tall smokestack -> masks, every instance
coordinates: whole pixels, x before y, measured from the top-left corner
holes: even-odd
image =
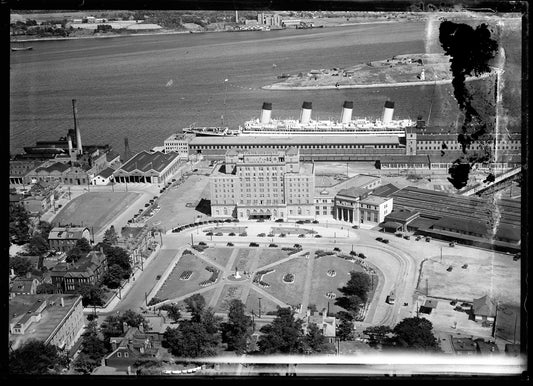
[[[389,124],[391,121],[393,116],[394,108],[394,102],[390,101],[386,101],[384,107],[382,119],[383,124]]]
[[[304,101],[302,106],[301,117],[300,121],[302,124],[306,124],[309,122],[311,115],[312,107],[312,103],[310,102],[306,102]]]
[[[352,119],[353,103],[352,101],[345,101],[343,105],[342,117],[341,118],[343,124],[349,123]]]
[[[76,99],[73,99],[72,102],[73,109],[74,123],[74,127],[76,134],[77,153],[82,155],[83,151],[82,150],[81,135],[77,122],[77,114]]]
[[[272,103],[264,102],[262,107],[261,116],[260,121],[261,119],[261,123],[265,124],[269,123],[271,119]]]

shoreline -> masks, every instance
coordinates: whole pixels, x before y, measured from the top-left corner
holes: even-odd
[[[366,84],[344,85],[339,85],[338,87],[334,85],[314,86],[280,86],[272,85],[262,86],[261,89],[271,91],[301,91],[316,90],[347,89],[379,88],[415,86],[436,85],[451,84],[453,79],[442,79],[444,80],[422,81],[403,82],[385,83]],[[464,80],[467,82],[483,79],[489,77],[493,73],[486,73],[476,77],[468,77]]]

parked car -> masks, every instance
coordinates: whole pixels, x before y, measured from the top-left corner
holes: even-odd
[[[352,228],[355,229],[359,229],[359,226],[357,225],[353,225]]]
[[[387,239],[383,239],[382,242],[386,244],[390,243],[389,242],[389,240]]]
[[[333,249],[333,250],[337,252],[340,252],[341,251],[340,248],[336,247]]]
[[[294,248],[302,248],[301,244],[296,244],[298,243],[294,244]]]
[[[426,237],[425,240],[426,242],[430,242],[431,240],[431,238],[430,237]]]
[[[468,268],[468,264],[465,264],[461,267],[464,269]]]
[[[366,257],[363,253],[359,253],[359,258],[364,259],[366,259]]]
[[[403,238],[407,240],[410,240],[410,236],[408,235],[404,235]]]
[[[313,237],[317,238],[321,238],[322,236],[319,234],[317,234]]]
[[[283,219],[279,218],[280,219],[276,219],[275,222],[280,223],[284,221]]]
[[[156,280],[160,280],[161,276],[162,275],[157,275],[156,278]]]
[[[301,238],[305,238],[305,234],[299,234],[298,237]]]
[[[274,237],[274,234],[272,233],[270,233],[266,236],[270,237]]]
[[[201,241],[197,244],[203,246],[207,245],[205,242]]]
[[[223,233],[222,232],[218,232],[214,235],[217,236],[223,236]]]
[[[353,251],[350,251],[350,255],[355,256],[357,256],[357,252]]]
[[[229,247],[231,247],[235,245],[231,242],[228,242],[227,245]]]
[[[264,237],[267,235],[265,233],[262,233],[258,234],[258,237]]]
[[[383,242],[383,238],[382,237],[378,237],[377,236],[376,241]]]
[[[313,220],[312,222],[313,224],[317,224],[320,222],[317,220]]]
[[[244,237],[248,236],[247,235],[247,233],[245,232],[241,233],[240,232],[239,236]]]
[[[513,258],[513,261],[516,261],[520,259],[521,255],[521,253],[519,252],[515,254]]]
[[[451,247],[454,247],[455,245],[455,244],[453,241],[449,243],[450,248]]]
[[[302,224],[306,223],[302,220],[298,220],[297,222],[296,220],[296,224]]]
[[[255,242],[252,242],[248,245],[251,247],[258,247],[259,245],[259,244]]]
[[[453,269],[452,265],[451,267],[450,265],[447,269],[448,272],[451,272]]]
[[[421,236],[417,236],[415,240],[418,241],[422,238]]]
[[[273,243],[272,243],[268,245],[270,246],[269,247],[275,248],[279,246],[278,245]]]
[[[282,233],[278,236],[281,237],[286,237],[286,234]]]
[[[403,237],[402,233],[396,233],[395,236],[397,237],[401,237],[399,238]]]
[[[230,236],[235,236],[237,235],[233,232],[231,232],[227,235]]]

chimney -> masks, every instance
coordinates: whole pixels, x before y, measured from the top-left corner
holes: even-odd
[[[65,306],[64,302],[64,298],[62,297],[61,296],[60,301],[61,307],[64,307]]]
[[[125,322],[123,322],[122,325],[123,333],[126,333],[128,329],[128,324]]]
[[[266,124],[270,122],[271,119],[272,103],[266,102],[264,102],[262,107],[261,116],[260,120],[262,124]]]
[[[77,154],[82,154],[83,152],[82,150],[81,135],[77,122],[77,114],[76,99],[73,99],[72,101],[74,120],[74,127],[76,134]]]
[[[300,121],[302,124],[306,124],[309,122],[311,115],[312,107],[312,103],[310,102],[306,102],[304,101],[302,106],[301,117]]]
[[[113,351],[117,349],[117,344],[116,340],[111,340],[112,349]]]
[[[382,119],[383,124],[389,124],[392,119],[394,110],[394,102],[390,101],[386,101],[384,107]]]
[[[15,269],[11,268],[11,276],[14,277],[16,276],[14,272],[14,270]]]
[[[349,123],[352,119],[353,103],[352,101],[345,101],[343,105],[342,117],[341,120],[343,124]]]
[[[26,274],[26,278],[30,279],[32,275],[32,273],[31,272],[27,272]]]
[[[73,149],[72,139],[70,135],[70,134],[67,135],[68,147],[68,151],[69,155],[73,156],[72,155]]]

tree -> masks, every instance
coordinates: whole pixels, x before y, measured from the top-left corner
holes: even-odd
[[[82,348],[80,355],[74,363],[75,369],[89,375],[94,369],[100,365],[102,359],[105,355],[107,351],[104,342],[99,336],[97,328],[97,324],[95,321],[91,321],[87,326],[86,331],[83,335]]]
[[[432,323],[425,318],[413,317],[404,319],[394,327],[393,331],[396,336],[396,342],[400,347],[423,351],[439,351],[440,349],[436,338],[432,332]]]
[[[166,305],[160,308],[167,311],[167,313],[168,317],[172,319],[174,323],[177,323],[181,316],[180,309],[178,305],[174,303],[168,305]]]
[[[371,281],[369,276],[365,273],[352,271],[350,274],[350,279],[345,286],[339,289],[343,294],[347,296],[352,295],[356,295],[364,302],[366,302],[368,296],[367,294],[370,288]]]
[[[81,249],[75,246],[67,252],[66,262],[76,262],[83,257],[86,256],[86,253],[82,252]]]
[[[341,321],[337,325],[336,336],[342,341],[348,341],[353,340],[354,327],[353,322],[353,316],[350,312],[341,311],[336,314],[336,318]]]
[[[252,333],[252,321],[250,317],[244,314],[244,305],[240,299],[232,299],[229,306],[228,321],[227,323],[222,324],[222,341],[228,344],[228,350],[237,352],[239,354],[246,352],[247,346]]]
[[[181,322],[179,326],[175,329],[168,327],[164,335],[164,339],[169,347],[172,354],[181,357],[195,357],[212,356],[216,355],[216,348],[218,344],[218,338],[216,334],[208,333],[205,325],[201,323],[190,320],[186,320]]]
[[[108,270],[104,276],[103,281],[104,284],[108,287],[112,289],[115,289],[119,287],[122,281],[125,274],[123,268],[116,264],[112,264],[108,269]]]
[[[47,221],[41,220],[38,225],[39,233],[45,240],[48,240],[48,237],[50,232],[53,228],[53,225]]]
[[[53,294],[57,292],[57,289],[55,285],[48,283],[43,283],[38,286],[36,291],[38,295],[39,294]]]
[[[143,329],[147,329],[149,325],[146,319],[142,315],[131,310],[126,310],[120,317],[120,322],[122,323],[126,322],[129,326],[134,327],[138,327],[142,325]]]
[[[187,307],[187,311],[192,314],[191,320],[198,322],[201,320],[201,316],[206,304],[205,298],[200,294],[195,294],[183,300]]]
[[[312,352],[319,353],[325,353],[334,351],[334,347],[327,341],[323,334],[322,330],[318,327],[316,323],[310,323],[307,329],[307,333],[304,338],[304,343],[307,349]]]
[[[16,257],[11,257],[10,260],[9,267],[13,269],[14,273],[18,276],[24,276],[29,272],[31,272],[33,266],[30,260],[27,258],[20,256],[14,256]]]
[[[336,305],[345,309],[354,315],[358,312],[358,311],[364,304],[363,300],[358,296],[356,295],[350,295],[346,296],[340,297],[335,300],[335,305]]]
[[[111,227],[105,231],[104,235],[103,242],[111,246],[116,245],[118,242],[118,236],[113,225],[111,225]]]
[[[292,353],[301,353],[303,350],[303,331],[302,327],[303,321],[300,319],[294,319],[293,312],[290,308],[278,308],[276,317],[271,324],[264,325],[260,330],[263,334],[258,341],[259,351],[266,354],[281,353],[287,354]]]
[[[39,234],[36,234],[30,238],[29,242],[28,251],[30,255],[35,256],[41,256],[48,252],[50,250],[48,242],[44,237]]]
[[[83,238],[78,239],[75,244],[75,247],[79,249],[81,252],[86,254],[86,253],[90,252],[92,248],[89,242],[86,238],[82,237]]]
[[[104,295],[104,291],[99,287],[95,285],[89,284],[80,284],[79,292],[82,297],[82,303],[84,307],[91,306],[102,306],[104,303],[103,299]]]
[[[104,338],[104,344],[109,351],[111,349],[110,338],[120,336],[124,334],[122,322],[120,316],[116,315],[107,316],[101,325],[101,331]]]
[[[9,371],[14,374],[33,375],[40,375],[53,373],[60,367],[66,365],[63,358],[55,345],[46,344],[42,341],[31,339],[24,343],[18,348],[15,350],[11,350],[9,354]]]
[[[116,265],[120,266],[123,270],[123,278],[126,279],[130,276],[132,271],[129,253],[125,250],[123,248],[110,246],[104,243],[100,243],[99,246],[101,246],[105,255],[107,256],[108,266]]]
[[[386,344],[388,345],[392,342],[386,336],[392,332],[392,329],[388,326],[372,326],[363,331],[363,333],[369,336],[369,345],[373,347]]]
[[[19,245],[25,244],[29,241],[30,237],[30,219],[29,215],[27,211],[23,206],[19,204],[20,205],[10,205],[9,210],[9,232],[10,242]]]

